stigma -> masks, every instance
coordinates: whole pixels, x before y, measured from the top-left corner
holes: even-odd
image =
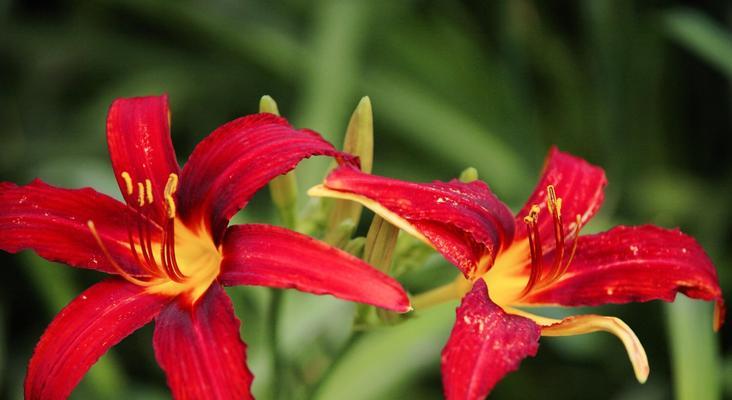
[[[556,281],[567,271],[576,251],[581,223],[581,216],[576,214],[574,228],[570,236],[565,232],[562,214],[562,198],[558,198],[553,185],[547,185],[546,209],[552,221],[554,237],[554,258],[550,265],[545,265],[544,254],[539,226],[541,207],[537,204],[533,205],[523,220],[526,225],[530,256],[530,275],[520,297],[526,296],[535,288],[544,287]],[[566,242],[570,238],[574,241],[567,257]]]

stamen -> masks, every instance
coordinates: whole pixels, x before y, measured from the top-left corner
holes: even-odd
[[[168,251],[169,261],[171,265],[171,268],[176,275],[182,278],[186,277],[181,271],[177,263],[177,260],[175,252],[175,247],[174,220],[171,219],[169,222],[170,226],[169,227],[170,234],[169,238]]]
[[[556,197],[555,189],[553,185],[548,185],[547,188],[548,196],[546,201],[547,207],[550,213],[550,214],[554,215],[561,216],[561,211],[562,199]]]
[[[140,207],[144,206],[145,202],[145,198],[144,187],[143,183],[139,182],[138,183],[138,203],[139,207]]]
[[[174,173],[171,173],[167,181],[165,186],[164,193],[167,195],[171,195],[175,193],[177,189],[178,181],[178,175]]]
[[[523,219],[527,226],[529,244],[531,260],[531,270],[529,279],[520,296],[522,297],[529,293],[541,276],[543,267],[542,264],[542,260],[541,241],[537,223],[540,210],[539,205],[533,205],[530,210],[528,215]]]
[[[126,191],[127,195],[132,195],[134,191],[133,184],[130,174],[126,171],[121,172],[121,177],[125,183]]]
[[[164,189],[164,198],[166,211],[168,219],[164,232],[163,247],[161,250],[161,256],[165,269],[171,279],[178,281],[182,281],[187,277],[180,271],[175,254],[175,227],[176,205],[173,196],[177,190],[178,182],[178,174],[170,173]]]
[[[127,228],[128,232],[128,239],[130,250],[134,257],[137,264],[143,267],[147,271],[154,275],[159,275],[160,273],[154,265],[151,266],[149,262],[144,262],[140,258],[133,235],[132,230],[129,223]],[[140,249],[144,250],[141,242]]]
[[[166,207],[167,213],[168,218],[175,218],[176,214],[176,207],[175,202],[172,196],[176,191],[178,183],[178,178],[177,174],[171,173],[166,183],[164,190],[164,199]]]
[[[172,196],[168,195],[165,196],[165,201],[166,205],[167,215],[169,219],[174,219],[176,215],[176,206]]]
[[[566,272],[574,258],[578,244],[579,233],[581,228],[581,215],[577,214],[576,216],[575,229],[573,235],[574,236],[572,249],[569,257],[565,265],[561,269],[557,276],[557,279],[563,275]]]
[[[554,258],[551,269],[544,274],[542,265],[543,257],[538,219],[539,209],[538,205],[532,206],[528,215],[523,219],[527,226],[531,261],[531,271],[527,283],[520,297],[526,296],[534,287],[545,287],[557,281],[568,269],[574,257],[578,244],[579,232],[581,228],[581,216],[577,214],[573,234],[573,243],[569,258],[565,260],[566,248],[565,244],[566,238],[561,212],[562,198],[557,197],[554,186],[548,184],[547,191],[546,207],[552,219],[555,243],[554,250]]]
[[[546,202],[549,212],[553,220],[553,227],[555,239],[555,252],[556,252],[551,270],[549,271],[545,280],[545,284],[551,283],[559,277],[562,269],[562,263],[564,255],[564,244],[565,238],[561,213],[562,198],[557,198],[553,185],[548,185],[547,188],[548,196]]]
[[[114,268],[119,275],[131,283],[141,286],[151,286],[153,283],[150,281],[144,281],[136,278],[130,275],[122,268],[117,263],[112,257],[102,240],[95,227],[95,225],[91,219],[87,223],[88,227],[101,250],[110,263]]]
[[[143,229],[143,222],[138,220],[138,235],[140,239],[140,248],[146,263],[149,265],[156,265],[156,264],[152,256],[152,252],[149,252],[149,249],[151,247],[146,244],[149,243],[149,237],[146,237],[145,232],[149,233],[149,229]]]
[[[152,189],[151,179],[145,179],[145,186],[146,196],[148,204],[152,204],[154,199]]]
[[[161,243],[160,256],[162,264],[167,276],[172,280],[178,282],[182,282],[185,278],[171,258],[171,254],[170,250],[174,243],[171,243],[171,238],[174,238],[174,232],[171,225],[174,221],[170,219],[163,231],[163,237]]]

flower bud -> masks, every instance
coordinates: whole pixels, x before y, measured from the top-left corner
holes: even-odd
[[[476,180],[479,178],[477,170],[473,167],[469,167],[462,171],[459,177],[459,180],[464,183],[468,183]]]
[[[373,159],[373,116],[371,103],[369,97],[363,97],[352,114],[344,138],[343,151],[355,155],[359,157],[362,171],[370,173],[372,169]],[[333,236],[338,227],[346,220],[351,220],[353,224],[354,229],[357,227],[363,207],[359,203],[342,200],[336,200],[333,205],[329,216],[327,233],[325,238],[326,242],[334,245],[338,238]],[[349,238],[353,231],[347,233]]]
[[[288,173],[277,177],[270,181],[269,185],[271,197],[276,207],[284,225],[291,228],[295,228],[296,224],[297,186],[296,177],[294,171]],[[278,105],[271,96],[265,95],[260,100],[259,107],[259,111],[263,113],[270,113],[275,115],[279,115]]]

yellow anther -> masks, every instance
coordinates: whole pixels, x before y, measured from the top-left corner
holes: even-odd
[[[556,197],[555,189],[553,185],[547,185],[547,192],[548,194],[546,202],[548,211],[553,215],[556,215],[557,217],[561,216],[561,211],[562,199]]]
[[[164,191],[165,196],[168,196],[173,194],[176,192],[178,183],[178,175],[174,173],[170,173],[169,177],[165,186]]]
[[[143,183],[139,182],[138,183],[138,203],[140,207],[144,206],[145,202],[145,189]]]
[[[146,196],[148,204],[152,204],[154,199],[153,195],[152,186],[150,179],[146,179],[145,182],[145,188]]]
[[[173,197],[169,195],[166,195],[165,198],[166,207],[167,215],[169,219],[175,218],[176,214],[176,206]]]
[[[128,195],[132,195],[134,191],[133,183],[130,174],[126,171],[121,172],[121,177],[125,183],[127,196]]]
[[[532,224],[536,223],[538,219],[538,215],[540,211],[540,207],[537,205],[532,205],[528,215],[524,217],[524,222],[528,224]]]
[[[168,218],[175,218],[176,212],[176,207],[173,195],[176,192],[178,183],[178,175],[172,172],[169,176],[164,189],[164,200],[166,205],[166,209]]]

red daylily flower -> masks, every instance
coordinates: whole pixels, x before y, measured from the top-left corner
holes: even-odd
[[[409,300],[398,282],[351,255],[296,232],[274,226],[257,224],[228,226],[229,219],[250,200],[254,193],[275,177],[294,168],[301,159],[321,154],[351,162],[350,156],[337,151],[314,131],[293,129],[284,119],[267,113],[239,118],[220,127],[197,146],[181,172],[171,143],[167,96],[119,99],[110,108],[107,123],[107,138],[113,166],[125,204],[88,188],[72,190],[53,187],[37,180],[26,186],[0,182],[0,249],[13,253],[29,248],[48,260],[109,273],[114,276],[89,288],[62,310],[43,335],[30,362],[25,383],[26,399],[66,399],[90,367],[111,347],[137,329],[155,319],[154,352],[175,398],[251,399],[250,386],[253,377],[246,365],[246,347],[239,334],[240,323],[221,285],[253,285],[295,289],[316,294],[328,294],[401,312],[409,310]]]
[[[348,199],[359,202],[391,222],[437,249],[463,272],[456,281],[413,298],[414,308],[463,297],[451,335],[442,353],[442,371],[445,394],[448,399],[477,399],[485,397],[504,375],[518,368],[522,359],[537,354],[539,336],[561,336],[607,331],[619,337],[625,346],[639,381],[644,382],[649,372],[646,355],[638,339],[629,327],[618,318],[595,315],[578,315],[559,320],[539,316],[517,307],[552,306],[587,306],[659,299],[672,302],[678,292],[697,299],[715,301],[715,330],[723,321],[724,306],[715,267],[695,240],[677,230],[669,230],[649,225],[634,227],[619,226],[604,233],[580,236],[579,231],[596,212],[603,201],[606,180],[604,170],[552,147],[537,187],[522,210],[514,217],[507,206],[500,202],[483,182],[413,183],[365,174],[346,165],[334,170],[322,184],[309,190],[311,195]]]

